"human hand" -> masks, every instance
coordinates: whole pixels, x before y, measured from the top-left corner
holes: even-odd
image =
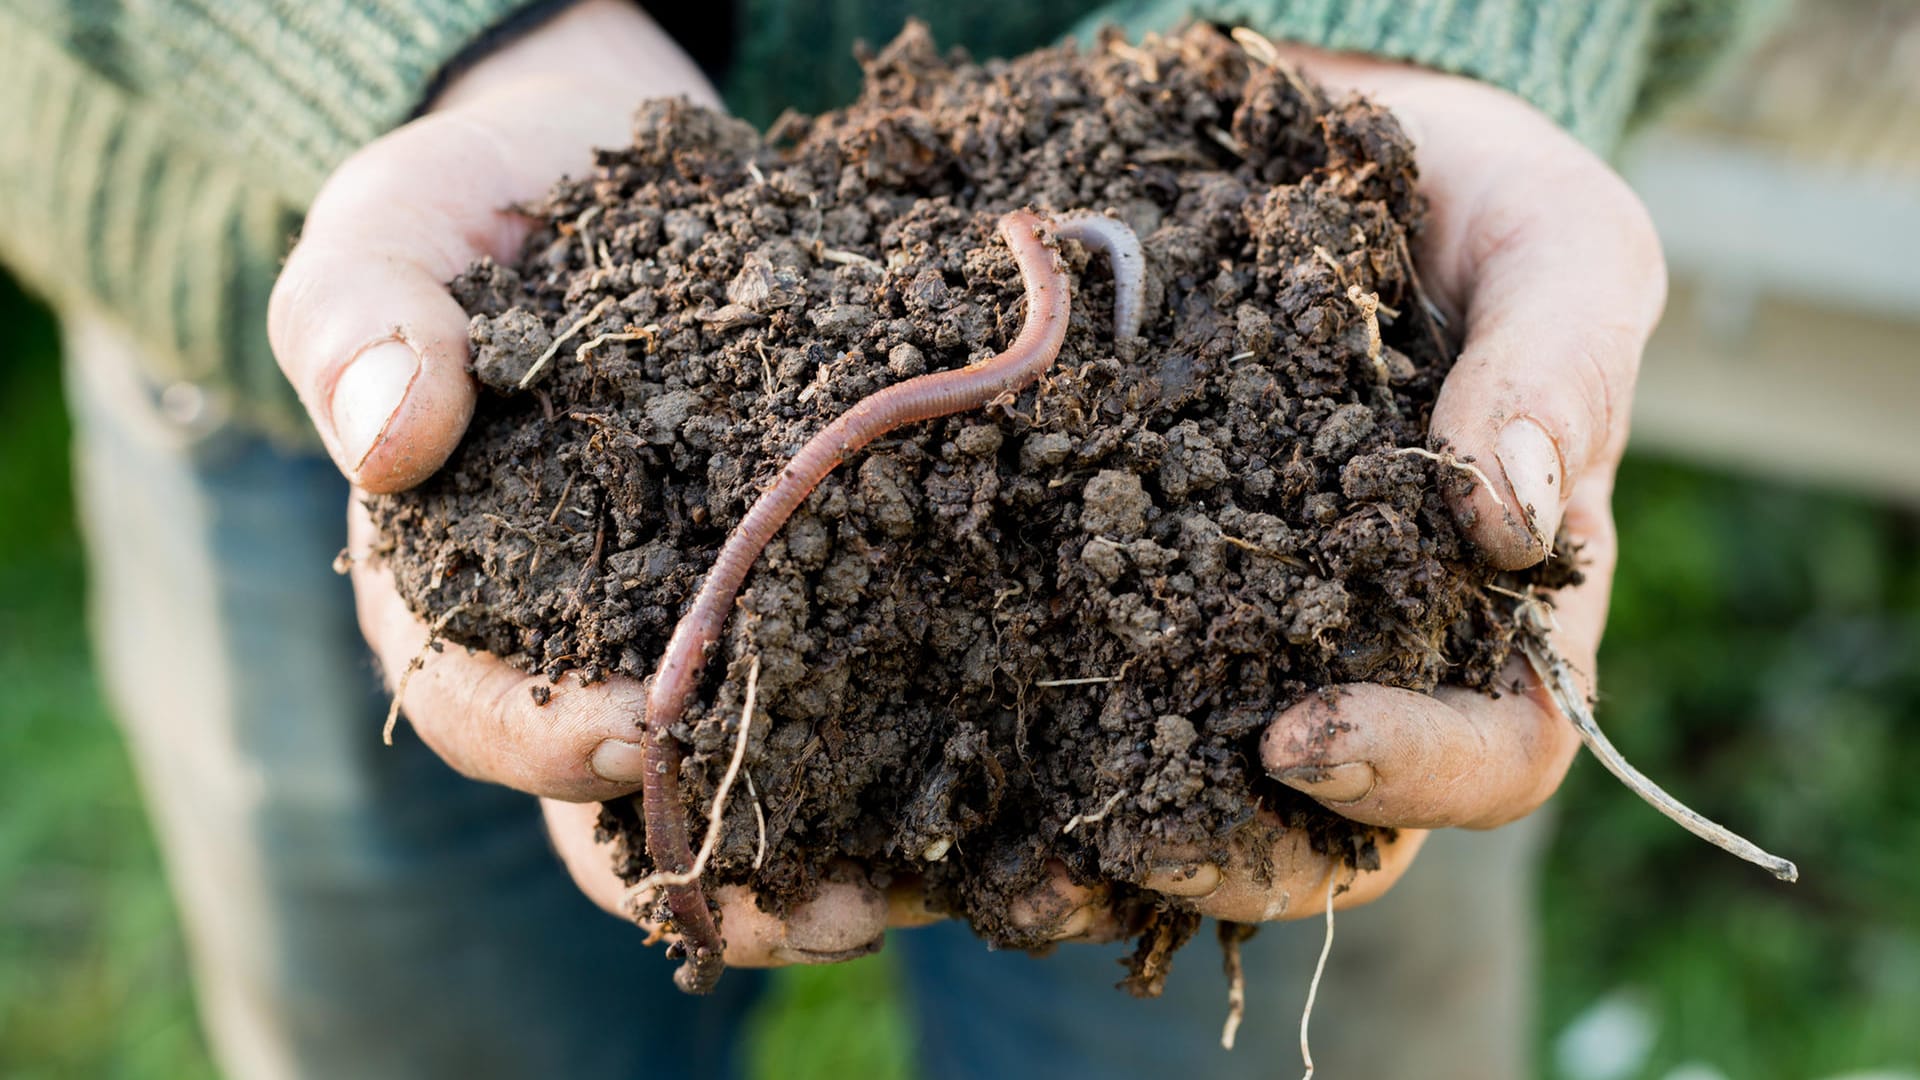
[[[1431,431],[1458,458],[1473,461],[1497,487],[1478,485],[1454,507],[1465,532],[1494,565],[1509,570],[1536,564],[1561,525],[1576,546],[1584,584],[1556,592],[1554,647],[1590,680],[1617,554],[1610,500],[1640,354],[1665,302],[1665,270],[1651,222],[1635,195],[1609,167],[1531,106],[1484,83],[1369,58],[1280,45],[1277,56],[1337,94],[1355,90],[1392,109],[1412,138],[1431,215],[1415,256],[1426,288],[1466,336],[1462,355],[1440,391]],[[1451,826],[1484,829],[1509,823],[1537,809],[1560,784],[1580,743],[1573,728],[1517,654],[1502,679],[1527,690],[1497,697],[1453,687],[1429,695],[1377,685],[1353,684],[1311,698],[1276,717],[1262,736],[1261,761],[1271,775],[1349,819],[1399,830],[1395,841],[1380,845],[1381,869],[1357,874],[1285,832],[1274,850],[1242,850],[1224,866],[1170,852],[1145,887],[1187,900],[1203,914],[1240,923],[1301,917],[1323,912],[1328,891],[1352,884],[1334,899],[1335,908],[1358,905],[1385,893],[1410,863],[1427,829]],[[1100,892],[1061,879],[1019,914],[1052,937],[1100,939],[1117,930]]]
[[[445,284],[480,255],[513,263],[531,224],[511,207],[538,199],[564,174],[585,174],[593,147],[627,143],[632,107],[645,98],[680,95],[714,106],[719,98],[693,64],[636,6],[607,0],[587,0],[453,79],[427,114],[370,144],[340,166],[319,193],[272,296],[269,331],[278,358],[336,463],[355,485],[348,528],[360,627],[390,678],[399,679],[419,657],[425,663],[405,680],[403,708],[421,739],[463,774],[545,797],[556,845],[584,888],[610,910],[626,915],[606,854],[592,852],[594,801],[618,798],[640,788],[639,722],[646,698],[637,682],[618,678],[586,687],[570,676],[551,686],[485,653],[426,650],[430,629],[406,608],[386,569],[368,556],[374,532],[363,505],[366,492],[393,492],[416,485],[444,463],[468,425],[477,395],[468,366],[468,318]],[[830,884],[783,922],[764,914],[743,890],[719,891],[727,932],[726,963],[737,966],[830,961],[872,950],[888,923],[886,898],[859,880]],[[537,706],[534,690],[551,690],[550,703]]]

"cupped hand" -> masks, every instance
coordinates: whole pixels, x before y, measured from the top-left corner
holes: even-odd
[[[1586,581],[1556,593],[1554,646],[1589,681],[1593,673],[1617,553],[1610,494],[1627,435],[1629,403],[1642,350],[1665,302],[1665,268],[1651,222],[1635,195],[1607,165],[1530,105],[1484,83],[1369,58],[1281,46],[1280,60],[1319,80],[1334,95],[1355,90],[1392,109],[1412,138],[1431,217],[1415,254],[1425,287],[1465,335],[1462,356],[1442,387],[1432,418],[1432,438],[1491,479],[1459,500],[1455,513],[1470,538],[1496,567],[1519,570],[1545,558],[1544,542],[1564,526]],[[1397,830],[1395,841],[1381,845],[1381,869],[1357,872],[1284,834],[1275,851],[1244,844],[1223,866],[1172,852],[1145,884],[1214,917],[1244,922],[1303,917],[1323,912],[1331,888],[1336,908],[1361,904],[1386,892],[1411,861],[1427,828],[1493,828],[1530,814],[1558,788],[1579,745],[1578,736],[1518,656],[1502,676],[1499,697],[1452,687],[1427,695],[1368,683],[1335,687],[1278,715],[1262,736],[1261,763],[1272,776],[1347,818]],[[1116,931],[1100,892],[1059,879],[1018,914],[1050,937],[1101,939]]]
[[[642,690],[625,678],[583,687],[571,675],[552,685],[484,653],[426,649],[430,629],[409,611],[371,549],[374,530],[362,504],[367,494],[401,491],[430,476],[457,446],[477,398],[468,367],[468,318],[445,284],[479,256],[514,262],[531,224],[512,207],[538,199],[563,175],[587,172],[593,147],[626,143],[633,104],[650,97],[679,96],[714,105],[719,98],[695,66],[634,4],[588,0],[474,66],[450,84],[425,115],[368,145],[339,167],[317,196],[271,298],[269,332],[276,354],[333,459],[355,487],[349,510],[349,553],[361,629],[393,682],[422,660],[405,680],[403,710],[421,739],[463,774],[543,796],[557,849],[581,885],[611,911],[630,916],[604,850],[593,852],[594,801],[622,797],[640,787]],[[887,924],[887,899],[861,879],[833,883],[782,922],[767,915],[741,890],[718,891],[727,930],[726,963],[743,967],[840,959],[876,948]]]

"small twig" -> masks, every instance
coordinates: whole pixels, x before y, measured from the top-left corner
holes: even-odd
[[[1209,124],[1204,129],[1204,133],[1211,139],[1235,156],[1244,160],[1247,156],[1245,148],[1228,132],[1216,125]]]
[[[752,798],[758,837],[756,853],[752,866],[753,870],[758,871],[762,866],[767,850],[767,839],[766,820],[762,803],[750,771],[743,772],[749,793]]]
[[[456,617],[467,610],[469,605],[463,602],[445,612],[430,626],[428,635],[418,652],[403,669],[396,680],[392,699],[382,730],[383,745],[393,746],[393,737],[401,712],[405,691],[413,674],[424,666],[427,656],[434,648],[446,626]]]
[[[1222,532],[1219,537],[1223,542],[1251,553],[1274,559],[1284,564],[1296,567],[1303,567],[1308,565],[1305,561],[1287,553],[1266,547],[1249,540]]]
[[[604,210],[604,204],[597,204],[580,215],[573,224],[580,237],[582,249],[585,255],[584,261],[589,268],[594,264],[595,246],[592,235],[587,226]]]
[[[1326,111],[1327,103],[1320,94],[1306,83],[1292,65],[1282,59],[1276,46],[1270,39],[1248,27],[1234,27],[1230,35],[1253,59],[1279,72],[1317,113]]]
[[[611,332],[600,334],[578,347],[575,352],[576,362],[584,364],[589,354],[600,345],[611,342],[645,340],[651,345],[657,332],[655,327],[649,326],[621,332]]]
[[[1061,687],[1112,683],[1120,680],[1120,676],[1098,676],[1035,681],[1031,685],[1037,688]]]
[[[699,880],[717,847],[723,828],[724,815],[731,786],[742,769],[757,697],[757,682],[760,669],[760,658],[757,653],[750,662],[739,729],[729,764],[717,788],[709,811],[707,830],[701,846],[689,869],[681,873],[661,871],[649,875],[628,889],[626,895],[627,908],[636,913],[642,912],[659,889],[689,884]]]
[[[1310,1048],[1309,1033],[1310,1020],[1320,984],[1323,978],[1334,937],[1334,898],[1351,887],[1351,881],[1345,885],[1335,886],[1329,875],[1325,914],[1325,934],[1323,943],[1310,984],[1301,1019],[1299,1045],[1305,1069],[1302,1080],[1312,1080],[1315,1070]],[[1353,876],[1357,879],[1358,869]]]
[[[824,261],[840,265],[852,265],[864,267],[878,273],[884,273],[884,266],[873,258],[856,252],[822,247],[817,256]]]
[[[1795,863],[1774,855],[1687,807],[1626,761],[1597,725],[1588,701],[1579,688],[1572,665],[1562,657],[1549,640],[1551,611],[1538,596],[1527,596],[1516,611],[1521,627],[1516,641],[1555,702],[1577,730],[1585,747],[1608,771],[1649,804],[1693,834],[1742,859],[1766,869],[1781,881],[1794,882],[1799,877]]]
[[[611,297],[605,297],[584,316],[555,338],[549,346],[536,360],[517,384],[517,388],[522,390],[527,389],[549,361],[557,354],[560,347],[575,336],[589,324],[599,317],[615,300]]]
[[[554,524],[565,506],[577,478],[577,474],[569,474],[568,478],[558,499],[547,520],[548,525]]]
[[[1114,793],[1098,811],[1092,814],[1076,814],[1066,823],[1062,830],[1063,835],[1072,833],[1076,828],[1082,825],[1095,823],[1104,819],[1115,807],[1127,792],[1123,789]]]

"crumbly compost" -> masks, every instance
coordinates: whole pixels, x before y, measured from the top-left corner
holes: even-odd
[[[1105,883],[1154,967],[1195,928],[1191,913],[1139,890],[1153,852],[1171,844],[1225,858],[1230,841],[1306,829],[1315,848],[1364,867],[1376,836],[1264,776],[1255,747],[1268,719],[1319,689],[1358,680],[1428,691],[1443,682],[1490,690],[1513,645],[1513,605],[1485,587],[1529,580],[1494,574],[1462,540],[1444,496],[1470,477],[1418,454],[1452,349],[1411,268],[1409,240],[1423,218],[1411,145],[1388,113],[1359,99],[1336,100],[1205,26],[1131,47],[1115,37],[988,63],[939,52],[920,26],[864,61],[861,100],[822,117],[784,116],[768,133],[676,100],[643,105],[630,147],[601,151],[591,176],[561,183],[531,214],[539,222],[518,267],[476,263],[453,286],[470,314],[475,374],[490,389],[449,465],[417,491],[371,500],[384,553],[409,604],[453,640],[549,675],[646,677],[727,532],[799,445],[870,392],[912,376],[991,357],[1020,329],[1022,284],[994,222],[1011,208],[1110,211],[1135,229],[1147,255],[1147,316],[1138,339],[1115,341],[1108,268],[1069,243],[1073,321],[1056,366],[1035,386],[985,409],[902,429],[841,465],[790,521],[755,566],[695,703],[673,733],[687,746],[680,786],[697,835],[731,751],[748,661],[762,665],[743,793],[736,787],[706,882],[747,884],[776,913],[811,896],[829,874],[919,880],[931,901],[1000,946],[1043,948],[1006,913],[1056,865],[1081,884]],[[623,801],[601,817],[628,881],[651,871],[637,809]]]

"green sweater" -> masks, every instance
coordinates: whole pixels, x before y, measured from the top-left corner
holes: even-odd
[[[264,314],[273,276],[305,207],[328,172],[357,147],[414,115],[439,72],[489,33],[538,4],[514,0],[0,0],[0,259],[64,309],[104,312],[130,328],[149,354],[156,387],[187,380],[223,398],[240,424],[296,443],[312,437],[267,348]],[[1403,59],[1480,78],[1526,97],[1591,146],[1608,150],[1628,126],[1695,79],[1771,5],[1737,0],[1121,0],[1106,4],[1027,0],[738,0],[738,37],[722,84],[734,109],[760,122],[788,106],[817,111],[852,99],[860,75],[849,54],[854,40],[885,41],[911,15],[930,22],[937,40],[985,55],[1015,53],[1111,21],[1134,31],[1171,28],[1190,16],[1252,26],[1276,38]]]

